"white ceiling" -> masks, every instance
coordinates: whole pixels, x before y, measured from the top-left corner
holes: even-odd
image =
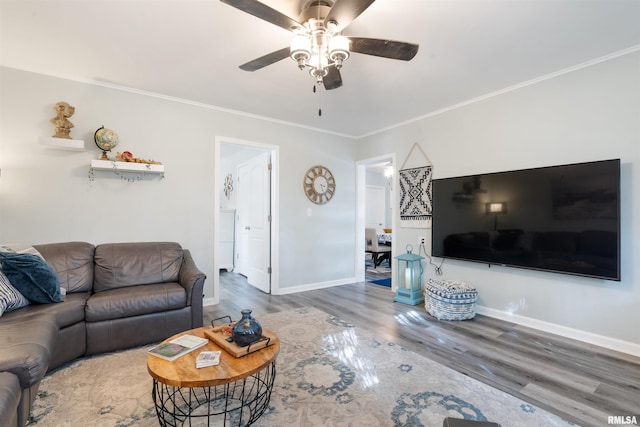
[[[419,53],[409,63],[353,53],[342,69],[343,88],[312,94],[313,79],[288,58],[256,72],[241,71],[238,65],[289,45],[291,33],[215,0],[0,0],[0,63],[5,66],[62,77],[135,89],[346,135],[360,137],[481,96],[606,57],[640,49],[640,0],[377,0],[345,30],[344,35],[401,40],[420,44]],[[297,19],[299,0],[264,0],[265,4]],[[318,117],[319,106],[324,114]]]

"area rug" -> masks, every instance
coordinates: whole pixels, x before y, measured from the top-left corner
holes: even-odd
[[[383,279],[375,280],[368,282],[374,284],[387,287],[391,287],[392,283],[391,278],[387,278]]]
[[[445,417],[451,417],[498,422],[504,427],[567,426],[572,424],[558,417],[434,362],[314,308],[301,308],[257,317],[264,326],[277,331],[281,340],[281,350],[277,360],[277,376],[269,408],[255,425],[273,427],[296,426],[441,426]],[[147,347],[81,359],[48,375],[43,379],[33,410],[30,426],[158,426],[151,397],[152,381],[146,371]]]
[[[366,260],[365,263],[365,270],[371,272],[384,273],[391,272],[391,268],[389,262],[385,261],[376,267],[374,267],[372,260]]]

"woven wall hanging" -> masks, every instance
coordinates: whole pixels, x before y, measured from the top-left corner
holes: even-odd
[[[400,204],[400,226],[406,228],[431,228],[432,214],[432,184],[433,166],[427,156],[418,143],[414,143],[399,172]],[[416,148],[426,161],[426,165],[412,168],[405,168],[407,162]]]

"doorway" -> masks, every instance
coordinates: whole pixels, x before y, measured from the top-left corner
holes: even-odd
[[[278,147],[266,144],[221,137],[216,137],[215,146],[214,177],[214,257],[213,298],[206,301],[207,304],[218,304],[220,296],[220,274],[234,274],[266,293],[278,294],[278,210]],[[228,251],[232,252],[232,263],[228,264],[229,255]],[[226,238],[232,234],[231,243]]]
[[[360,282],[365,281],[370,274],[366,273],[367,257],[366,250],[365,227],[374,228],[384,233],[386,229],[391,245],[391,261],[395,255],[395,248],[392,243],[393,231],[396,227],[395,194],[395,174],[389,177],[385,175],[385,169],[388,174],[395,164],[395,154],[391,153],[357,162],[356,197],[357,202],[356,231],[356,258],[355,274],[356,280]],[[389,267],[392,284],[392,288],[395,289],[394,267],[393,262],[389,262]]]

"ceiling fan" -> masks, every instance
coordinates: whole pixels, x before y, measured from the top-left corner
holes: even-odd
[[[328,91],[342,86],[342,79],[339,71],[352,52],[399,60],[410,61],[417,53],[419,45],[410,43],[390,40],[356,37],[346,37],[341,34],[343,30],[376,0],[307,0],[300,15],[296,20],[256,0],[221,0],[222,2],[294,33],[290,46],[270,53],[241,65],[241,69],[247,71],[255,71],[289,57],[295,61],[301,70],[308,68],[311,76],[315,78],[317,84],[323,84]]]

